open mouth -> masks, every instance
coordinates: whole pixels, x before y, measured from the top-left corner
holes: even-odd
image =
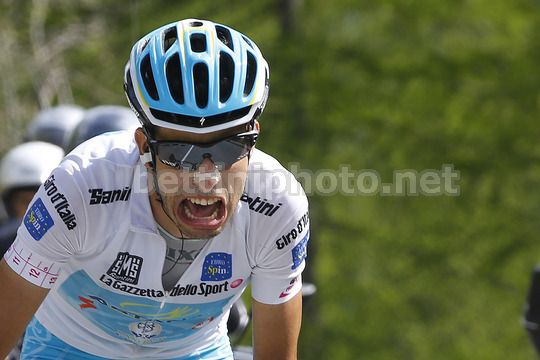
[[[188,197],[181,202],[177,209],[177,215],[180,220],[187,225],[195,228],[208,229],[216,229],[222,225],[226,216],[226,208],[222,198],[216,197]]]

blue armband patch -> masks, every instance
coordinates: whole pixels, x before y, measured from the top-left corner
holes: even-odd
[[[24,220],[24,225],[35,240],[39,241],[45,234],[54,224],[54,222],[40,197],[32,205],[25,215]]]
[[[297,268],[304,260],[307,256],[307,245],[309,238],[310,233],[308,232],[305,236],[292,250],[292,256],[293,264],[292,268],[293,270]]]

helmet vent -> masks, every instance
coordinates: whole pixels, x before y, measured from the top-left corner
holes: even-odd
[[[181,68],[180,63],[180,59],[178,54],[174,54],[168,61],[166,65],[166,74],[167,82],[171,95],[176,102],[180,104],[184,104],[184,99],[183,84]]]
[[[203,63],[198,63],[194,65],[193,72],[193,78],[195,86],[195,95],[197,106],[200,108],[205,108],[208,103],[208,97],[209,85],[208,87],[209,79],[209,75],[207,66]]]
[[[193,27],[199,27],[203,26],[203,23],[199,21],[191,21],[189,25]]]
[[[219,82],[220,102],[223,103],[228,100],[232,93],[234,78],[234,63],[230,55],[224,52],[220,53],[219,71],[220,83]]]
[[[251,52],[247,52],[247,69],[246,80],[244,88],[244,96],[245,96],[249,95],[252,91],[255,81],[255,79],[257,71],[257,64],[256,60],[254,56]]]
[[[139,53],[143,52],[145,48],[146,48],[149,43],[150,39],[148,39],[144,40],[144,42],[140,47],[138,51]]]
[[[231,49],[233,52],[234,50],[232,38],[230,32],[227,28],[220,26],[215,26],[218,39],[225,45]]]
[[[242,37],[247,44],[253,49],[253,45],[251,41],[252,40],[250,40],[245,36],[242,35]]]
[[[206,40],[206,36],[203,34],[194,34],[190,36],[190,42],[192,51],[198,53],[205,52],[207,48]]]
[[[146,55],[141,62],[140,69],[144,85],[148,93],[153,100],[159,100],[159,96],[157,90],[153,74],[150,62],[150,56]]]
[[[172,45],[176,42],[178,37],[176,27],[171,27],[164,32],[163,43],[163,52],[165,53],[169,49],[170,49]]]

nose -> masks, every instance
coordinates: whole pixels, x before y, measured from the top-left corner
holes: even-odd
[[[199,190],[206,193],[211,191],[218,184],[221,179],[221,175],[216,165],[212,162],[210,158],[205,158],[199,165],[193,177],[195,185],[199,188]]]

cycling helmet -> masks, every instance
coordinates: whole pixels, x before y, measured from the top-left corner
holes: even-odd
[[[269,70],[268,65],[255,43],[243,34],[229,27],[209,21],[193,19],[187,19],[166,25],[146,35],[133,46],[129,60],[125,68],[124,88],[130,105],[145,128],[150,129],[155,126],[195,133],[208,133],[252,122],[258,118],[263,111],[268,94],[269,78]]]
[[[54,144],[63,148],[69,140],[72,132],[76,126],[82,119],[84,115],[84,110],[78,106],[70,105],[61,105],[54,107],[45,109],[40,111],[31,121],[27,127],[25,141],[44,141]]]
[[[80,123],[75,128],[71,135],[71,138],[66,148],[66,152],[73,150],[76,146],[93,137],[107,132],[123,130],[134,130],[140,126],[138,119],[130,108],[124,106],[108,105],[102,105],[86,110],[84,117]]]
[[[5,154],[0,164],[0,191],[5,204],[9,205],[9,198],[14,190],[26,188],[38,188],[47,178],[54,168],[58,166],[64,155],[64,150],[60,147],[51,143],[36,141],[30,141],[16,146]]]

